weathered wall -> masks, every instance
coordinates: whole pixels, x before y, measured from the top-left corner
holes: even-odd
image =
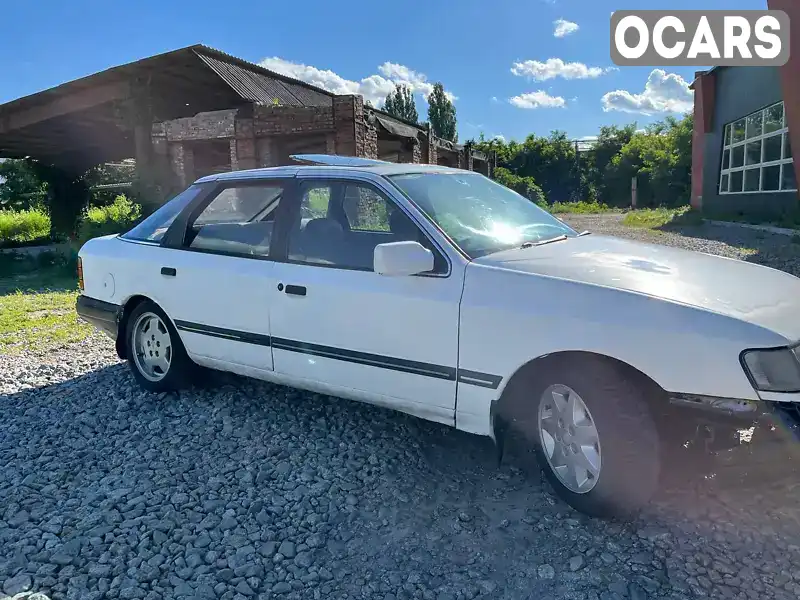
[[[322,153],[375,158],[379,156],[379,138],[374,113],[364,109],[362,96],[346,95],[335,97],[330,107],[291,107],[275,105],[253,105],[247,108],[216,111],[154,124],[151,137],[155,153],[164,156],[182,187],[191,183],[197,175],[194,154],[206,150],[202,143],[227,142],[229,150],[230,169],[237,170],[288,164],[290,155],[304,153]],[[441,162],[453,166],[472,169],[472,157],[448,143],[437,139],[428,131],[420,131],[418,144],[391,142],[393,154],[400,162],[437,164]],[[380,144],[386,145],[388,140],[381,140]],[[381,153],[386,154],[385,146]]]
[[[163,128],[167,141],[174,142],[224,138],[234,137],[237,109],[226,110],[201,113],[195,116],[171,120],[163,123]]]
[[[333,107],[290,107],[266,105],[253,105],[253,125],[255,137],[261,137],[277,135],[289,135],[328,131],[332,131],[334,127]]]

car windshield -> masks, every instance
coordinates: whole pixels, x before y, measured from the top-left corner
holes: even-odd
[[[575,237],[577,232],[523,196],[479,174],[473,173],[438,172],[434,173],[409,173],[389,177],[456,245],[472,259],[503,250],[518,247],[527,242],[534,243],[549,240],[560,236]]]

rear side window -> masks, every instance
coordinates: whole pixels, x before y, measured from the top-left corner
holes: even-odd
[[[265,181],[259,184],[235,185],[222,189],[189,225],[185,245],[190,249],[213,253],[250,257],[268,257],[277,211],[284,189],[284,181]]]
[[[193,185],[176,196],[158,209],[133,228],[121,236],[123,239],[148,242],[159,243],[174,220],[182,211],[203,189],[201,185]]]
[[[193,223],[197,227],[225,223],[245,223],[257,220],[262,220],[266,215],[266,210],[277,208],[277,202],[283,191],[282,184],[275,185],[231,187],[223,189],[202,212]]]

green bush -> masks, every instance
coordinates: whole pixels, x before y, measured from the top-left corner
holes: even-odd
[[[50,219],[47,214],[40,210],[33,209],[21,211],[0,210],[0,247],[16,247],[41,243],[48,243],[50,231]]]
[[[89,208],[79,227],[78,238],[81,243],[96,237],[123,232],[129,229],[141,216],[141,206],[130,201],[125,195],[119,195],[112,204],[106,206]]]

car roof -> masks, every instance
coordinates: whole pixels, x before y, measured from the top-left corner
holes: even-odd
[[[464,173],[465,170],[435,165],[406,163],[377,163],[360,166],[322,165],[305,165],[274,167],[234,171],[214,174],[200,178],[194,183],[202,183],[220,180],[252,179],[265,178],[277,176],[292,176],[304,173],[324,172],[329,173],[333,171],[343,174],[362,173],[366,172],[384,176],[411,173]]]

